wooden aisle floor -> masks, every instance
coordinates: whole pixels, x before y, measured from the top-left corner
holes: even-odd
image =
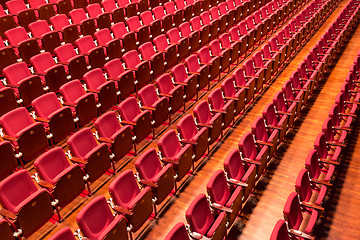
[[[295,181],[299,171],[304,167],[305,159],[308,153],[313,147],[314,140],[318,133],[320,133],[323,122],[328,115],[328,111],[333,104],[342,84],[360,48],[360,44],[358,40],[360,36],[360,28],[358,28],[348,44],[345,50],[338,60],[316,98],[309,111],[302,115],[301,123],[298,122],[299,127],[294,129],[294,135],[293,139],[289,140],[282,153],[275,158],[269,167],[265,176],[258,186],[258,192],[252,196],[250,203],[257,206],[252,209],[246,210],[250,213],[242,215],[242,220],[238,221],[236,226],[232,228],[230,239],[268,239],[277,220],[283,218],[283,208],[289,194],[294,191]],[[360,218],[358,214],[360,211],[359,192],[355,190],[360,188],[359,184],[355,184],[359,167],[358,157],[360,151],[356,148],[360,143],[356,142],[355,151],[350,161],[349,171],[345,179],[345,183],[342,190],[345,194],[340,193],[339,205],[335,212],[334,219],[330,228],[329,239],[359,239],[360,231],[356,223],[360,223]],[[328,20],[332,22],[341,8],[347,2],[342,2],[337,9]],[[302,53],[309,49],[306,45],[297,58],[304,56]],[[308,45],[316,41],[314,36],[310,41]],[[345,227],[350,227],[351,231],[347,231]],[[320,28],[319,35],[324,33]],[[345,231],[347,233],[346,237],[342,235]],[[318,234],[323,235],[320,229]],[[321,27],[324,29],[327,24]],[[351,205],[351,211],[348,210]]]

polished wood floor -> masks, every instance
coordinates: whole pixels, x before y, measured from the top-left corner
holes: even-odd
[[[280,152],[271,163],[265,174],[259,181],[256,189],[246,204],[241,217],[237,219],[229,234],[228,239],[268,239],[277,220],[282,218],[282,210],[287,197],[294,189],[295,179],[300,169],[304,167],[305,158],[308,152],[312,148],[315,137],[319,132],[330,107],[333,103],[356,55],[360,48],[359,35],[360,37],[360,27],[355,33],[333,67],[325,82],[311,101],[310,105],[304,112],[292,131],[287,135],[287,140],[281,147]],[[213,146],[210,154],[198,168],[195,175],[191,175],[182,183],[180,191],[177,195],[170,198],[164,206],[160,206],[161,210],[159,219],[149,221],[143,229],[134,235],[138,239],[162,239],[177,222],[185,222],[185,212],[190,203],[198,194],[206,192],[206,185],[215,170],[224,168],[222,164],[225,157],[233,148],[237,148],[238,141],[245,132],[250,131],[251,125],[256,117],[260,116],[265,105],[272,101],[274,94],[279,91],[282,85],[296,69],[300,63],[336,18],[348,1],[343,0],[326,21],[276,79],[248,110],[234,128],[229,128],[225,139]],[[360,233],[358,226],[360,222],[359,185],[356,181],[360,166],[358,161],[360,154],[359,130],[357,128],[354,132],[354,137],[345,156],[345,164],[340,174],[338,174],[339,182],[331,193],[331,197],[328,201],[329,211],[321,221],[323,227],[319,227],[316,232],[319,238],[338,239],[359,239]],[[105,175],[92,185],[95,192],[92,197],[79,197],[61,211],[66,219],[61,223],[48,223],[28,239],[46,239],[65,226],[69,226],[74,232],[77,228],[75,218],[80,209],[88,203],[94,196],[103,195],[109,199],[108,187],[114,176]],[[135,172],[134,163],[138,157],[129,156],[117,164],[118,171],[121,172],[126,169],[131,169]],[[177,120],[183,115],[179,113],[172,124],[156,131],[159,136],[167,129],[175,128]],[[146,141],[143,145],[143,150],[156,146],[157,138],[152,141]],[[191,113],[194,103],[187,103],[187,112]],[[220,83],[213,83],[212,89],[220,87]],[[207,93],[203,92],[201,99],[207,99]]]

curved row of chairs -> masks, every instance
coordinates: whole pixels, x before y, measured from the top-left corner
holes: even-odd
[[[331,188],[336,168],[341,162],[341,156],[342,152],[347,145],[346,141],[352,130],[352,125],[356,120],[359,108],[359,99],[360,97],[356,83],[358,79],[359,67],[358,69],[359,56],[357,56],[341,88],[340,93],[336,96],[335,103],[329,110],[329,117],[323,122],[321,133],[318,134],[314,142],[314,149],[310,151],[305,161],[305,168],[300,171],[296,179],[295,186],[295,191],[290,194],[285,203],[283,212],[284,216],[284,220],[279,220],[276,224],[270,237],[271,240],[280,239],[314,239],[313,230],[322,212],[326,211],[323,206],[326,198],[327,190]],[[338,34],[332,45],[341,44],[342,39],[346,39],[349,32],[359,22],[359,1],[351,1],[346,7],[332,26],[338,25],[340,19],[343,27],[334,29]]]
[[[354,74],[354,77],[347,78],[336,98],[335,103],[329,110],[329,117],[323,122],[322,132],[318,134],[314,142],[314,149],[310,151],[305,161],[305,168],[299,171],[295,184],[295,192],[290,194],[284,206],[284,220],[279,220],[274,227],[270,239],[292,239],[291,237],[298,239],[315,239],[312,235],[314,227],[322,212],[327,211],[324,207],[327,192],[332,186],[332,182],[336,181],[334,176],[337,166],[341,164],[341,158],[342,150],[347,147],[346,141],[352,130],[352,125],[357,117],[359,107],[359,94],[353,91],[359,91],[355,83],[358,79],[358,70],[353,71],[355,65],[359,60],[358,55],[351,70],[350,75]],[[345,112],[340,112],[341,107]]]
[[[28,56],[29,63],[32,63],[34,75],[28,70],[23,62],[17,63],[7,67],[3,71],[6,77],[4,81],[6,85],[12,87],[15,92],[14,96],[9,96],[8,101],[12,100],[10,106],[13,107],[20,103],[26,107],[30,106],[32,100],[49,90],[57,92],[62,85],[66,83],[71,79],[83,79],[84,74],[90,69],[100,68],[104,68],[107,73],[108,80],[115,80],[119,96],[122,100],[133,93],[138,89],[150,82],[151,78],[165,71],[164,65],[168,68],[184,57],[189,53],[189,39],[185,29],[191,30],[188,22],[182,24],[183,32],[176,28],[169,31],[166,38],[164,34],[153,40],[158,52],[154,51],[152,44],[148,43],[142,45],[140,49],[142,60],[141,60],[137,51],[127,52],[134,48],[126,49],[125,45],[118,42],[123,38],[124,32],[128,32],[122,22],[112,26],[112,31],[116,38],[113,38],[109,29],[103,29],[96,32],[95,36],[98,43],[98,47],[94,42],[90,36],[85,36],[75,41],[77,47],[80,54],[77,54],[71,44],[67,44],[57,47],[55,53],[57,61],[54,60],[49,53],[41,53],[37,52]],[[31,47],[30,40],[36,44],[35,39],[29,39],[24,28],[19,28],[11,29],[11,33],[17,36],[15,39],[9,34],[9,39],[14,39],[10,44],[17,47],[20,42],[31,49],[40,49]],[[122,56],[123,49],[128,50],[124,55],[121,62],[117,59],[112,62],[105,65],[107,59],[117,58]],[[232,41],[239,41],[239,29],[235,28],[232,35]],[[45,21],[35,22],[42,26],[40,29],[46,28],[51,32]],[[5,58],[3,62],[13,59],[15,59],[12,63],[16,62],[16,57],[15,58],[2,54]],[[14,71],[23,73],[19,76],[13,75]],[[194,29],[194,34],[200,36],[199,31]],[[221,46],[222,50],[218,49],[212,51],[221,51],[227,46]],[[273,12],[273,5],[267,11]],[[46,33],[34,33],[34,35],[42,35]],[[129,43],[133,44],[135,42],[132,38]],[[51,43],[57,42],[51,37]],[[199,41],[192,41],[199,46]],[[211,20],[215,26],[216,19]],[[165,64],[154,64],[158,61]],[[9,47],[5,47],[4,51],[7,51]],[[111,57],[107,52],[115,55]],[[253,44],[247,44],[249,48]],[[11,107],[7,107],[4,111],[6,111]],[[196,48],[192,47],[191,52]],[[109,48],[105,52],[104,48]],[[33,84],[28,84],[30,80]],[[225,40],[221,42],[224,45]],[[169,40],[172,44],[168,44]],[[234,35],[237,34],[238,38]]]
[[[121,57],[123,53],[121,48],[128,50],[136,49],[140,45],[155,38],[160,34],[164,34],[173,27],[177,28],[181,26],[182,33],[186,38],[188,33],[195,30],[202,31],[198,27],[211,24],[213,28],[217,24],[222,33],[228,25],[241,20],[241,18],[235,18],[235,9],[242,10],[240,17],[245,17],[252,12],[246,10],[242,5],[255,5],[256,9],[264,3],[257,1],[253,3],[237,5],[231,0],[219,4],[219,9],[216,5],[211,8],[202,1],[190,2],[186,5],[184,0],[178,0],[175,2],[171,1],[165,4],[144,12],[137,16],[130,17],[123,21],[110,18],[110,13],[105,10],[97,3],[87,6],[89,19],[85,10],[81,8],[75,9],[69,12],[69,17],[64,14],[53,15],[48,22],[44,20],[32,21],[26,28],[22,27],[17,27],[16,23],[10,24],[8,19],[4,20],[8,28],[0,35],[7,38],[7,42],[26,63],[30,63],[30,58],[39,52],[41,48],[46,51],[53,53],[55,48],[61,45],[62,42],[74,44],[79,37],[89,35],[97,39],[99,45],[107,49],[107,53],[109,58]],[[3,49],[2,52],[7,53],[7,58],[2,56],[2,68],[16,61],[16,55],[9,49]],[[117,40],[117,42],[103,30],[111,28]],[[20,3],[28,10],[22,0],[7,1],[7,5],[12,2]],[[106,22],[96,24],[96,18],[101,19]],[[26,34],[26,30],[30,31],[33,38],[29,38]],[[4,18],[9,17],[12,19],[12,15],[5,15]],[[279,6],[272,5],[271,8],[278,8]],[[174,7],[177,2],[178,8]],[[206,7],[209,11],[204,11]],[[203,13],[199,17],[201,10]],[[197,39],[193,39],[194,44]],[[273,9],[267,10],[273,12]],[[187,24],[183,24],[184,20]],[[112,0],[107,0],[106,3]]]
[[[23,100],[34,103],[32,105],[35,110],[36,114],[33,114],[36,120],[43,121],[49,132],[48,137],[57,142],[70,134],[74,129],[74,120],[79,126],[83,126],[98,115],[98,108],[103,112],[116,104],[118,100],[117,96],[122,93],[117,90],[115,82],[107,81],[100,69],[95,69],[89,72],[84,75],[84,80],[89,91],[88,93],[84,90],[80,81],[74,80],[60,87],[60,91],[63,97],[62,101],[65,108],[57,101],[55,93],[50,93],[44,94],[32,101],[30,100],[39,94],[30,91],[26,86],[30,85],[33,89],[35,85],[42,91],[40,78],[36,76],[31,76],[25,63],[20,63],[9,66],[9,71],[4,70],[9,81],[11,81],[13,72],[24,74],[20,77],[13,76],[25,84],[25,88],[18,88],[30,96]],[[184,78],[187,75],[184,66],[176,66],[172,71],[176,81],[180,83],[187,81],[188,77]],[[40,60],[33,66],[40,68],[52,61],[54,63],[49,53],[43,53],[34,57]],[[109,75],[116,74],[114,69],[120,70],[122,65],[118,59],[114,59],[105,66]],[[60,66],[53,65],[49,79],[56,75],[55,79],[66,78],[63,74],[59,74],[59,72],[65,73]],[[186,100],[194,95],[189,94],[189,91],[193,93],[198,89],[186,87]],[[13,99],[10,89],[6,88],[3,91],[5,96],[9,96]],[[126,72],[123,75],[126,80],[132,77],[132,73]],[[170,101],[172,112],[174,112],[180,107],[176,106]],[[145,107],[152,107],[139,95]],[[30,156],[22,154],[25,160],[31,159],[33,155]],[[17,104],[12,104],[6,101],[8,108],[16,106]],[[44,106],[45,102],[52,103],[50,108]],[[29,119],[23,111],[16,111],[24,113],[22,117]],[[162,121],[155,121],[156,126],[160,125]],[[25,74],[27,81],[20,80]],[[75,114],[75,118],[73,121],[70,113]],[[125,116],[125,120],[130,122],[134,119],[129,119]],[[142,90],[146,96],[147,89]],[[144,138],[138,138],[138,143]],[[34,149],[35,155],[39,152]],[[161,86],[161,78],[158,82]],[[128,54],[133,54],[133,52],[128,52]],[[134,57],[139,57],[135,53]],[[193,56],[188,58],[192,60]],[[44,146],[47,145],[44,140]],[[219,44],[215,45],[219,48]],[[168,90],[165,94],[169,94]],[[196,77],[194,75],[190,78]]]
[[[78,177],[79,182],[83,181],[83,184],[78,184],[82,186],[76,190],[78,196],[78,193],[84,190],[84,181],[85,179],[86,183],[90,182],[96,179],[96,174],[90,174],[90,172],[88,171],[107,171],[111,166],[111,164],[112,160],[115,156],[111,154],[110,153],[106,148],[108,147],[104,144],[102,144],[98,145],[92,134],[90,129],[86,128],[82,130],[73,135],[68,141],[72,154],[71,153],[72,156],[68,155],[70,156],[72,160],[79,163],[79,166],[76,167],[78,174],[79,172]],[[176,166],[176,167],[178,171],[176,171],[175,167],[174,167],[176,174],[174,175],[170,174],[171,177],[168,176],[169,179],[179,179],[184,176],[184,173],[187,173],[186,169],[189,170],[191,165],[191,164],[187,164],[185,169],[184,167],[183,169],[183,165],[180,166]],[[43,158],[51,159],[48,154],[58,151],[59,152],[55,154],[59,156],[59,158],[66,159],[66,157],[64,158],[65,154],[63,153],[61,149],[55,148],[43,155],[49,157],[38,158],[41,159],[45,159]],[[159,203],[164,200],[168,193],[164,194],[164,192],[161,192],[161,197],[157,196],[156,198],[158,202]],[[46,179],[46,177],[44,173],[42,173],[43,175],[42,177],[40,172],[41,172],[41,168],[40,164],[36,166],[36,167],[38,171],[41,178],[42,179]],[[141,172],[140,168],[138,169],[140,181],[145,182],[149,184],[149,183],[146,178],[141,179]],[[152,152],[148,154],[152,157],[147,157],[152,160],[156,159],[156,152],[155,155],[153,150]],[[102,163],[103,168],[99,169],[97,164],[92,164],[90,167],[90,163],[94,163],[96,162],[98,163],[102,162],[103,164]],[[156,196],[154,192],[159,186],[154,186],[154,183],[149,185],[153,188],[153,195]],[[49,184],[51,185],[47,185],[47,188],[50,189],[54,190],[54,185]],[[108,115],[112,115],[111,118],[117,120],[115,115],[110,112]],[[62,201],[62,204],[65,204],[66,201],[72,201],[67,199]],[[172,169],[168,169],[169,173],[173,172],[174,170]],[[55,191],[52,191],[52,194],[59,194]],[[50,167],[53,171],[57,168],[54,167]],[[57,170],[65,168],[63,166],[57,169]],[[72,144],[76,144],[79,146],[72,146]],[[107,159],[106,161],[104,160],[100,161],[99,159]],[[53,172],[54,176],[60,172],[56,173]],[[172,181],[174,182],[173,186],[176,187],[174,180]],[[64,166],[68,167],[69,163],[67,161],[67,166]],[[51,181],[55,181],[50,179],[52,177],[48,177]],[[143,173],[143,177],[147,174]],[[32,233],[26,232],[26,234],[30,234]],[[176,134],[173,134],[175,137],[176,139]],[[191,142],[191,141],[187,143],[193,144]],[[61,150],[62,154],[60,156],[60,152]],[[166,156],[165,156],[164,160],[165,161],[166,160]],[[39,180],[39,185],[41,181],[42,180]],[[127,100],[132,100],[133,102],[133,99],[129,99]],[[96,169],[94,169],[94,166],[96,166]],[[92,177],[88,176],[90,175],[94,176]],[[176,161],[172,163],[175,164]],[[158,171],[163,171],[159,168],[160,170]],[[101,175],[104,173],[105,172],[102,172]],[[85,139],[86,140],[81,140],[81,139]],[[177,144],[180,146],[180,143]],[[201,157],[202,155],[203,154],[199,155]],[[59,160],[60,164],[61,160]],[[191,163],[191,161],[187,161],[189,162]],[[74,167],[75,169],[75,165],[74,163]],[[46,165],[45,163],[43,166]],[[57,206],[59,203],[58,201]],[[181,125],[180,122],[179,125]],[[189,147],[186,148],[189,149]],[[162,151],[165,152],[165,150]],[[190,155],[193,156],[193,154]],[[159,159],[158,162],[160,162]],[[189,167],[189,169],[186,168]],[[92,139],[94,140],[89,140]],[[38,225],[37,228],[39,227]]]
[[[189,225],[187,227],[182,223],[177,223],[165,239],[189,239],[188,234],[192,237],[199,236],[212,237],[212,239],[222,239],[226,233],[226,216],[230,225],[241,211],[241,199],[245,202],[251,192],[254,188],[257,180],[265,169],[268,162],[276,152],[277,147],[281,141],[281,133],[284,129],[279,125],[265,124],[264,117],[259,117],[255,121],[252,127],[252,131],[245,134],[239,142],[239,149],[234,149],[227,157],[224,162],[225,173],[221,170],[216,171],[207,185],[207,190],[209,197],[209,202],[204,194],[200,194],[191,204],[186,213],[186,217]],[[339,31],[339,42],[333,45],[334,49],[337,44],[343,44],[347,35],[356,24],[358,15],[358,3],[355,0],[347,5],[347,7],[339,17],[343,21],[344,25],[339,29],[336,21],[329,29],[328,33],[335,29]],[[297,99],[288,100],[288,105],[287,109],[278,109],[279,96],[284,94],[281,91],[275,94],[273,102],[266,106],[264,112],[272,105],[276,105],[277,114],[284,116],[288,119],[283,121],[283,126],[287,126],[291,119],[297,116],[292,114],[298,107],[301,102],[303,90],[292,90]],[[324,125],[323,129],[329,136],[326,141],[325,133],[320,134],[316,142],[315,147],[322,153],[327,152],[326,144],[337,147],[342,147],[345,139],[344,134],[340,134],[339,140],[334,139],[335,129],[333,125],[328,125],[333,120],[329,117]],[[323,181],[318,176],[324,169],[327,174],[325,179],[329,179],[334,169],[326,170],[318,160],[325,161],[327,153],[326,155],[318,156],[314,164],[314,157],[308,157],[306,165],[309,170],[313,174],[310,178],[319,183]],[[355,89],[352,80],[342,87],[343,91],[350,93],[349,86],[352,84],[353,96],[348,94],[347,100],[352,103],[349,107],[349,112],[342,113],[343,115],[351,118],[350,122],[346,119],[346,127],[352,121],[357,107],[359,96]],[[322,69],[325,71],[332,58],[324,55],[320,62],[325,65]],[[307,190],[301,189],[301,193],[304,198],[299,200],[307,202],[311,196]],[[300,218],[297,216],[285,218],[295,222]],[[298,177],[297,184],[306,178],[303,174]],[[334,154],[330,158],[338,155],[340,151],[334,148]],[[340,112],[337,112],[336,121],[340,123]],[[345,104],[345,100],[339,101],[341,93],[337,98],[341,105]],[[283,87],[287,87],[292,83],[288,80]],[[336,164],[334,158],[326,163]],[[344,126],[336,125],[346,132]],[[299,227],[301,223],[297,222],[293,225]],[[349,16],[349,10],[355,15]],[[286,225],[282,223],[282,228],[286,229]],[[206,221],[198,216],[205,216]],[[307,79],[308,83],[314,79]],[[305,235],[298,235],[298,237],[304,237]],[[274,239],[282,239],[280,235],[279,238],[271,238]],[[311,156],[314,156],[314,152],[311,152]],[[319,192],[324,193],[323,189]],[[354,12],[351,10],[355,7]],[[310,53],[307,58],[312,55]],[[308,203],[305,207],[309,207]],[[313,51],[318,47],[316,46]]]

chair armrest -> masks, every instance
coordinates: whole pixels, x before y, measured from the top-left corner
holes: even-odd
[[[232,213],[233,210],[231,209],[216,203],[212,203],[210,206],[215,209],[219,210],[220,211],[224,211],[228,213]]]
[[[141,106],[141,109],[146,110],[154,111],[155,109],[156,108],[145,106]]]
[[[136,126],[136,123],[132,122],[125,121],[121,121],[122,125],[123,124],[129,125]]]
[[[240,99],[233,97],[225,97],[225,100],[232,100],[237,101]]]
[[[245,162],[252,164],[259,165],[261,165],[261,163],[257,161],[255,161],[251,159],[247,158],[245,158],[241,159]]]
[[[99,136],[98,141],[108,143],[112,143],[114,142],[110,139],[102,137],[100,137]]]
[[[248,184],[231,178],[227,180],[229,181],[228,182],[235,185],[243,187],[248,187]]]
[[[330,145],[335,146],[344,147],[345,149],[346,145],[340,143],[328,141],[326,143]]]
[[[300,231],[294,229],[290,229],[289,232],[290,234],[300,237],[305,238],[310,240],[314,240],[315,238],[311,236]]]
[[[44,118],[36,117],[36,119],[34,120],[47,123],[50,121]]]
[[[158,185],[145,179],[140,179],[140,183],[144,185],[149,185],[147,186],[156,187],[154,188],[158,187]]]
[[[0,210],[0,214],[5,217],[12,219],[10,220],[14,220],[18,217],[17,216],[8,210],[4,208],[3,208],[1,209]]]
[[[271,147],[273,146],[273,144],[268,142],[257,140],[256,141],[257,144],[265,145]]]
[[[282,128],[277,126],[271,125],[267,125],[267,127],[275,129],[282,130]]]
[[[114,209],[117,213],[121,213],[127,215],[132,215],[133,213],[127,209],[119,206],[117,205],[113,207],[113,211]]]
[[[305,207],[311,208],[319,211],[324,211],[324,208],[322,207],[308,202],[302,201],[301,204],[302,205]]]
[[[87,92],[98,93],[100,92],[97,90],[91,89],[87,89]]]
[[[331,187],[332,185],[333,184],[322,180],[314,179],[316,178],[311,178],[310,181],[315,183],[320,184]]]
[[[75,107],[76,105],[68,102],[64,102],[63,105],[66,106]]]
[[[212,109],[212,112],[219,113],[226,114],[226,111],[219,110],[215,109]]]
[[[197,123],[197,126],[211,128],[213,128],[213,126],[206,124],[201,123]]]
[[[41,181],[37,182],[37,184],[44,188],[50,189],[54,189],[56,187],[54,185],[47,182],[43,180],[39,180]]]
[[[292,114],[287,112],[281,111],[277,111],[277,113],[284,115],[291,116]]]
[[[352,131],[351,130],[350,128],[336,126],[333,128],[337,130]]]
[[[167,97],[171,98],[172,96],[172,95],[161,93],[158,94],[163,97]]]
[[[16,141],[17,139],[5,134],[4,135],[2,138],[6,140],[12,141]]]
[[[82,164],[86,164],[87,163],[84,159],[76,157],[72,157],[70,160],[74,162]]]
[[[175,83],[175,84],[184,86],[188,86],[187,85],[186,83],[176,82]]]
[[[182,139],[179,141],[182,143],[194,145],[196,145],[198,144],[194,141]]]
[[[239,88],[250,89],[250,88],[246,86],[236,85],[236,88]]]
[[[320,161],[324,163],[336,165],[339,165],[340,163],[334,161],[321,158],[320,157]]]
[[[345,116],[358,117],[354,114],[344,113],[340,113],[340,116]]]
[[[293,102],[300,103],[300,101],[298,100],[284,100],[287,102]]]
[[[200,73],[194,72],[188,72],[191,74],[196,75],[200,75]]]
[[[170,159],[168,158],[162,158],[161,161],[168,163],[175,164],[175,165],[179,164],[179,161]]]

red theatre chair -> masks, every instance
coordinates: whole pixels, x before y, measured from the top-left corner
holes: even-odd
[[[235,189],[237,186],[241,186],[243,190],[243,202],[245,202],[252,191],[255,187],[256,177],[256,164],[246,164],[242,160],[240,151],[237,149],[233,149],[227,156],[224,161],[224,168],[227,180]]]
[[[84,74],[88,71],[88,67],[86,57],[83,55],[78,55],[75,51],[74,47],[71,43],[67,43],[63,45],[58,47],[54,50],[54,51],[58,60],[58,64],[59,63],[65,66],[71,79],[82,79]]]
[[[100,177],[110,169],[111,164],[115,175],[115,163],[111,160],[110,152],[108,146],[104,143],[98,144],[90,128],[84,128],[77,132],[68,139],[67,143],[70,149],[72,157],[69,157],[71,161],[76,162],[82,165],[85,171],[89,176],[88,182],[93,182]]]
[[[175,191],[177,190],[176,188],[175,179],[176,177],[174,172],[173,165],[169,163],[163,166],[162,165],[155,149],[151,148],[146,151],[136,160],[135,165],[138,175],[139,181],[142,185],[151,187],[153,195],[155,199],[155,204],[158,205],[162,203],[175,187]],[[154,210],[156,216],[156,207]]]
[[[74,118],[70,107],[67,106],[63,107],[60,103],[55,93],[51,92],[43,95],[37,98],[32,101],[32,105],[35,111],[37,116],[35,120],[42,122],[49,130],[49,132],[53,134],[53,141],[57,143],[75,131],[75,124],[76,120]]]
[[[238,186],[231,190],[228,184],[223,170],[219,169],[212,176],[206,186],[208,195],[209,195],[211,203],[211,207],[221,212],[225,212],[228,217],[229,228],[241,212],[242,208],[242,204],[243,190],[241,186]]]
[[[296,192],[292,192],[289,196],[285,204],[283,212],[284,214],[284,219],[287,224],[290,233],[294,235],[299,238],[316,239],[311,236],[313,228],[318,218],[318,211],[314,209],[310,209],[306,208],[306,209],[300,205],[300,200],[298,195]],[[306,215],[309,215],[309,220],[307,224],[303,224],[304,218],[303,212],[308,211]]]
[[[84,74],[84,79],[87,87],[87,91],[89,92],[96,93],[99,104],[101,105],[100,109],[103,113],[109,109],[113,106],[115,106],[118,102],[118,95],[121,94],[117,91],[116,82],[111,80],[106,80],[105,76],[100,68],[96,68]]]
[[[151,111],[147,110],[142,111],[139,106],[137,100],[133,97],[129,97],[118,105],[119,112],[121,117],[121,123],[123,124],[130,125],[135,138],[134,142],[139,143],[149,136],[152,132],[154,139],[155,135],[153,125],[154,123],[151,118]]]
[[[257,174],[256,178],[258,179],[262,174],[266,167],[269,159],[269,155],[268,154],[269,150],[267,146],[263,146],[262,148],[259,148],[256,144],[253,136],[251,132],[246,132],[240,140],[238,145],[241,153],[242,159],[245,162],[249,165],[250,164],[255,164],[257,167]]]
[[[141,228],[144,224],[150,217],[153,211],[152,194],[151,187],[148,186],[143,188],[140,188],[136,180],[132,171],[129,169],[123,172],[115,179],[112,182],[109,186],[109,190],[111,197],[111,204],[113,204],[113,210],[125,216],[129,224],[130,232],[135,232]]]
[[[159,95],[162,96],[167,97],[169,101],[170,113],[171,114],[173,114],[180,110],[181,106],[185,112],[185,102],[186,96],[184,92],[184,86],[179,84],[180,85],[174,85],[171,75],[168,73],[162,75],[158,78],[157,79],[155,83],[159,92]]]
[[[180,181],[190,170],[192,165],[194,170],[192,158],[192,148],[190,144],[186,144],[182,147],[177,136],[175,130],[169,130],[159,139],[158,143],[159,152],[159,156],[162,161],[166,163],[173,163],[174,170],[177,176],[176,181]]]
[[[184,64],[182,63],[179,64],[172,68],[171,73],[174,78],[174,80],[175,84],[184,86],[185,99],[185,103],[186,102],[190,100],[196,95],[196,100],[198,97],[198,88],[199,84],[197,82],[197,76],[195,75],[188,75]]]
[[[226,228],[228,224],[227,221],[227,217],[225,212],[221,212],[216,218],[211,209],[208,201],[205,194],[200,194],[194,199],[188,208],[186,212],[186,219],[190,226],[190,231],[192,235],[200,235],[202,239],[203,236],[210,239],[216,240],[220,240],[224,238],[227,234]]]
[[[222,139],[223,122],[221,121],[223,121],[221,113],[211,112],[210,107],[207,101],[203,100],[198,103],[193,109],[193,113],[195,117],[197,126],[201,128],[202,127],[208,128],[209,135],[210,141],[209,140],[209,145],[213,144],[219,137],[220,135]]]
[[[138,96],[141,102],[141,107],[143,110],[147,110],[151,111],[152,120],[155,122],[153,126],[156,128],[162,125],[168,118],[169,122],[170,125],[171,121],[171,117],[168,99],[165,97],[159,97],[156,92],[155,87],[153,84],[149,84],[144,87],[138,92]]]
[[[88,175],[84,176],[83,171],[79,164],[70,164],[66,156],[61,147],[56,147],[41,155],[35,160],[34,164],[35,168],[38,173],[40,177],[37,182],[40,186],[44,187],[50,191],[55,198],[55,199],[59,200],[59,207],[63,208],[71,202],[85,190],[85,182],[87,185],[90,194],[90,189],[87,180],[89,177]]]
[[[222,114],[223,124],[223,129],[226,129],[230,124],[232,121],[234,124],[234,113],[236,112],[235,108],[234,101],[230,99],[225,102],[220,88],[217,88],[210,93],[208,97],[208,100],[210,104],[212,111],[216,113],[220,113]]]
[[[25,107],[30,106],[32,100],[45,93],[43,83],[41,80],[40,76],[36,75],[32,75],[30,71],[25,62],[18,62],[20,63],[15,63],[4,68],[3,72],[6,78],[7,86],[14,89],[15,93],[19,94],[19,97],[23,100],[22,103]]]
[[[37,156],[44,151],[49,147],[49,143],[48,139],[51,139],[51,134],[47,135],[46,131],[44,127],[41,123],[35,122],[28,112],[26,108],[22,107],[19,107],[3,115],[0,119],[0,123],[4,131],[2,137],[6,140],[11,141],[11,142],[21,154],[21,156],[24,161],[28,161],[32,159]]]
[[[100,239],[104,240],[107,239],[128,240],[129,238],[126,223],[126,219],[123,215],[119,215],[115,217],[111,211],[104,196],[99,196],[95,198],[84,207],[81,210],[76,217],[76,221],[85,237],[91,239]]]
[[[193,161],[197,161],[198,160],[203,156],[207,149],[209,152],[209,137],[208,128],[202,128],[198,130],[193,117],[191,114],[187,114],[177,123],[177,127],[178,131],[180,134],[181,139],[180,141],[185,144],[191,144],[192,146],[193,157]]]
[[[136,89],[137,80],[135,80],[133,72],[130,70],[125,70],[124,67],[121,62],[120,59],[116,58],[108,62],[104,65],[104,68],[107,74],[108,79],[117,82],[117,86],[120,93],[120,99],[124,99],[128,97],[132,94],[135,93]]]
[[[133,137],[130,126],[121,126],[120,121],[117,116],[115,112],[109,111],[96,119],[95,124],[97,130],[98,136],[98,141],[108,144],[110,151],[115,155],[114,160],[117,161],[121,159],[131,151],[133,145],[134,145],[135,153],[136,155],[136,146],[133,140]]]
[[[256,143],[260,146],[267,146],[269,149],[269,156],[273,156],[276,152],[279,142],[279,131],[275,129],[273,130],[267,127],[267,126],[263,117],[261,116],[257,118],[256,118],[253,123],[251,127],[251,130],[254,136]]]
[[[66,71],[64,66],[55,62],[50,52],[45,52],[31,57],[30,61],[34,68],[36,74],[37,74],[45,78],[45,82],[50,91],[54,92],[58,92],[60,87],[66,83],[68,82]]]
[[[21,236],[26,238],[43,226],[48,221],[53,217],[55,209],[60,220],[61,219],[59,210],[57,205],[58,203],[50,193],[46,189],[38,188],[27,171],[23,169],[9,176],[0,183],[0,202],[3,208],[1,214],[5,216],[12,221],[16,221],[21,231],[22,231]]]
[[[79,125],[81,126],[85,125],[98,115],[98,107],[95,97],[94,93],[86,93],[80,81],[78,80],[73,80],[61,86],[60,91],[64,99],[64,106],[70,106],[71,109],[76,115],[79,120]]]

